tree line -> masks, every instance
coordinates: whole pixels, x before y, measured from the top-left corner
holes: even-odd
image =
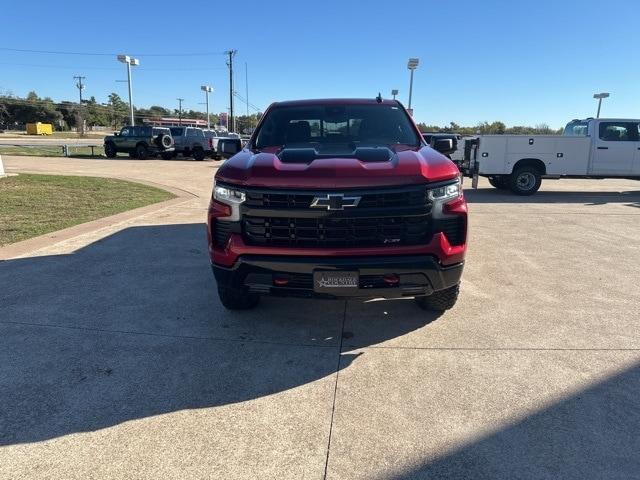
[[[82,103],[68,101],[56,102],[49,97],[40,98],[35,91],[30,91],[25,99],[8,94],[0,94],[0,129],[18,130],[24,130],[26,124],[38,122],[51,123],[56,130],[63,131],[76,130],[81,132],[86,129],[90,130],[96,127],[106,127],[116,130],[130,123],[129,105],[116,93],[110,93],[107,103],[98,103],[93,96],[88,99],[83,99]],[[155,105],[148,108],[138,108],[134,106],[134,118],[137,124],[143,123],[145,119],[161,117],[177,117],[206,120],[206,113],[193,110],[184,110],[180,113],[179,109],[170,109]],[[260,117],[260,113],[252,115],[236,117],[236,130],[242,132],[255,127]],[[210,121],[212,126],[219,125],[220,117],[216,114],[210,114]]]
[[[563,128],[555,129],[544,123],[533,126],[517,126],[507,127],[503,122],[495,121],[491,123],[487,122],[483,122],[471,127],[459,125],[453,121],[447,126],[430,125],[423,123],[418,124],[419,129],[423,132],[444,133],[455,133],[463,135],[492,134],[532,135],[534,134],[547,135],[559,135],[563,133]]]

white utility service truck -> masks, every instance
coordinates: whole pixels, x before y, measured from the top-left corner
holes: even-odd
[[[567,124],[563,135],[486,135],[464,140],[464,154],[461,169],[464,174],[473,178],[473,188],[477,186],[478,176],[487,177],[492,186],[501,189],[509,189],[520,195],[532,195],[539,189],[543,178],[619,178],[640,179],[640,119],[599,119],[589,118],[582,120],[573,120]]]

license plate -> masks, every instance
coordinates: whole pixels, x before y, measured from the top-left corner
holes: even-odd
[[[358,289],[359,285],[359,273],[356,271],[316,271],[313,276],[314,282],[314,289],[316,292],[329,293],[337,295],[350,293]]]

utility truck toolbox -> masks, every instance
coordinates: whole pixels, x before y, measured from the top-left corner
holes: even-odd
[[[543,178],[621,178],[640,179],[640,120],[626,119],[590,119],[574,120],[568,123],[562,136],[542,135],[485,135],[465,142],[462,170],[467,175],[472,177],[485,176],[495,188],[508,189],[519,195],[532,195],[539,189]]]
[[[315,100],[275,103],[266,111],[251,139],[243,149],[238,143],[226,142],[221,151],[229,158],[216,173],[208,215],[209,254],[222,305],[232,309],[254,307],[262,294],[330,298],[357,297],[416,297],[420,307],[444,311],[456,303],[466,248],[467,207],[463,196],[458,168],[445,156],[428,146],[407,112],[399,102],[379,99]]]

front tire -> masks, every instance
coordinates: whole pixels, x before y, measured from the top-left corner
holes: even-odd
[[[539,189],[541,185],[542,177],[538,169],[532,166],[525,166],[519,168],[513,172],[509,179],[509,187],[513,193],[523,196],[529,196],[535,194]]]
[[[444,290],[437,291],[428,296],[415,297],[416,302],[421,308],[425,310],[442,312],[451,309],[457,301],[459,292],[459,284]]]
[[[254,308],[259,302],[259,295],[252,293],[245,289],[222,287],[218,286],[218,293],[220,301],[225,308],[229,310],[246,310]]]
[[[104,148],[105,154],[107,158],[115,158],[117,155],[117,150],[114,144],[110,142],[105,144]]]

